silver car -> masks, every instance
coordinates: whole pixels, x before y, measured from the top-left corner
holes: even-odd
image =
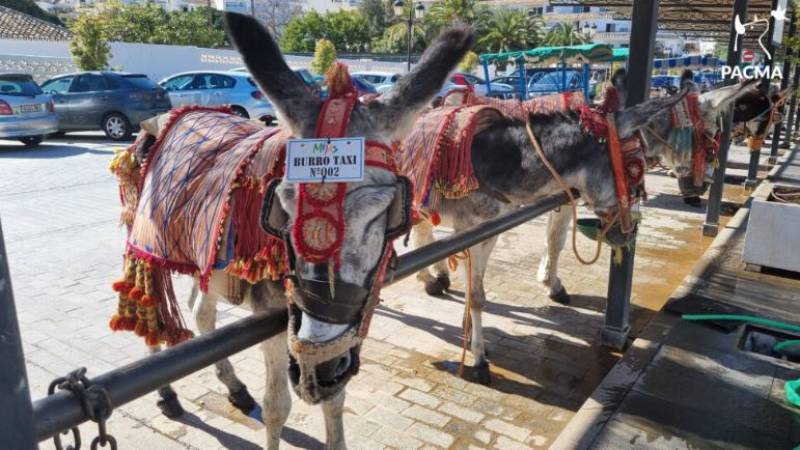
[[[58,131],[58,119],[51,96],[45,94],[39,86],[35,83],[30,75],[22,74],[0,74],[0,139],[17,139],[27,146],[32,147],[41,143],[45,136]]]
[[[200,105],[204,106],[229,105],[235,113],[243,117],[261,120],[269,124],[275,117],[275,111],[273,106],[260,90],[247,73],[223,71],[194,71],[180,73],[164,79],[159,83],[168,93],[173,107],[188,105]]]
[[[389,91],[399,79],[400,77],[399,73],[373,71],[371,72],[356,72],[352,74],[355,77],[360,77],[375,86],[377,92],[383,94]]]

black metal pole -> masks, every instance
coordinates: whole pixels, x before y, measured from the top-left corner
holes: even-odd
[[[399,257],[395,270],[387,274],[383,281],[386,286],[409,276],[428,266],[449,256],[469,248],[483,241],[524,223],[564,204],[568,201],[566,194],[561,193],[546,198],[531,205],[521,207],[507,214],[484,222],[460,233],[452,235],[425,246],[409,252]],[[577,191],[573,191],[573,195],[578,195]]]
[[[750,157],[748,167],[748,173],[744,185],[746,189],[754,189],[758,182],[757,177],[761,153],[761,149],[750,152]],[[775,63],[775,47],[772,40],[772,35],[775,25],[774,17],[770,17],[767,37],[767,50],[770,55],[768,66],[768,73],[771,74]],[[769,90],[771,81],[769,76],[762,78],[760,88],[764,95],[769,95]],[[778,0],[772,0],[772,10],[776,9],[778,5]],[[773,136],[773,140],[777,137]]]
[[[98,376],[91,380],[92,384],[100,385],[109,393],[112,405],[116,408],[172,382],[280,333],[286,329],[287,315],[286,309],[277,309],[263,313],[258,313],[140,360]],[[69,392],[62,391],[34,402],[34,414],[37,440],[41,441],[49,438],[61,431],[79,425],[88,419],[85,414],[77,397]]]
[[[658,19],[658,0],[634,0],[633,5],[632,16],[632,26],[629,46],[630,50],[628,69],[628,92],[627,107],[646,101],[649,96],[653,57]],[[601,336],[604,345],[619,349],[625,346],[630,328],[629,323],[630,301],[635,252],[635,230],[630,250],[623,250],[622,261],[618,264],[612,259],[609,270],[609,278],[607,295],[606,324]]]
[[[409,3],[408,31],[408,45],[407,66],[407,70],[409,73],[411,69],[412,51],[412,42],[413,22],[414,6],[413,1],[410,0]]]
[[[718,165],[714,172],[712,185],[710,189],[707,205],[706,218],[703,228],[703,235],[708,236],[716,236],[718,232],[721,203],[724,189],[724,180],[727,162],[731,141],[732,124],[733,116],[729,107],[726,113],[722,116],[723,122]],[[743,43],[740,35],[735,32],[735,19],[738,15],[742,21],[746,21],[747,13],[747,0],[735,0],[731,21],[729,43],[726,63],[728,67],[736,67],[740,64]],[[731,78],[724,80],[726,85],[735,84],[735,80]]]
[[[790,148],[790,144],[793,139],[793,133],[797,132],[797,127],[795,127],[795,123],[796,117],[798,97],[796,92],[800,83],[800,70],[796,64],[794,70],[792,85],[793,94],[791,99],[789,111],[787,119],[787,129],[785,135],[785,139],[782,148]]]
[[[789,85],[792,64],[791,60],[793,56],[792,48],[784,42],[783,44],[784,52],[784,61],[782,69],[783,77],[781,81],[781,91],[785,90]],[[773,134],[773,138],[771,144],[770,156],[768,162],[772,165],[777,164],[778,151],[781,141],[781,134],[783,127],[783,120],[777,120],[774,125]],[[788,39],[794,38],[796,27],[793,11],[790,15],[791,18],[788,33]]]
[[[18,323],[7,257],[1,223],[0,226],[0,361],[4,365],[0,372],[0,439],[2,443],[0,447],[23,450],[38,448],[35,440],[33,413],[20,331]]]

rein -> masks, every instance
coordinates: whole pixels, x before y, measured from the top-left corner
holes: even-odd
[[[599,259],[601,252],[601,247],[603,238],[611,227],[619,219],[619,213],[616,214],[613,220],[600,230],[597,241],[596,253],[592,259],[588,261],[582,258],[577,248],[577,212],[576,201],[570,189],[560,175],[555,169],[545,154],[534,134],[529,121],[526,121],[526,128],[529,138],[538,156],[569,199],[569,205],[572,211],[572,246],[573,252],[580,263],[586,265],[592,265]]]

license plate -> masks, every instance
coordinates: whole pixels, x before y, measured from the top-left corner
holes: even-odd
[[[42,104],[24,104],[16,107],[15,110],[17,114],[33,113],[42,112]]]

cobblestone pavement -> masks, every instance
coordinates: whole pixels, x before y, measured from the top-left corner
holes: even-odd
[[[362,372],[348,385],[345,424],[350,448],[546,448],[620,356],[599,346],[609,260],[608,251],[595,266],[580,266],[568,250],[561,255],[561,278],[574,297],[570,307],[550,303],[534,279],[545,227],[544,217],[503,234],[492,257],[486,284],[490,302],[484,315],[487,345],[492,362],[493,384],[487,387],[471,382],[469,369],[463,379],[456,375],[460,355],[463,284],[456,276],[451,294],[444,299],[428,297],[412,277],[386,289],[363,352]],[[76,136],[54,141],[32,151],[0,140],[0,207],[33,398],[43,397],[49,381],[79,366],[87,366],[91,377],[146,355],[142,341],[128,334],[112,334],[106,323],[117,302],[109,284],[119,276],[124,233],[117,225],[119,208],[115,181],[106,169],[115,145],[96,137]],[[174,384],[188,414],[176,421],[160,416],[154,393],[117,409],[108,424],[123,449],[258,448],[264,443],[263,424],[231,409],[212,369],[205,369]],[[675,181],[657,172],[647,177],[650,194],[638,243],[632,317],[634,335],[648,322],[709,242],[699,235],[703,211],[682,204]],[[325,433],[320,410],[296,400],[283,437],[286,448],[321,448]],[[240,377],[259,400],[264,391],[263,362],[257,347],[231,357]],[[224,324],[245,316],[248,312],[225,305],[220,310],[219,319]],[[190,281],[183,276],[175,282],[179,297],[185,297]],[[593,243],[580,238],[580,248],[585,255],[594,251]],[[94,425],[83,425],[84,438],[95,436]]]

